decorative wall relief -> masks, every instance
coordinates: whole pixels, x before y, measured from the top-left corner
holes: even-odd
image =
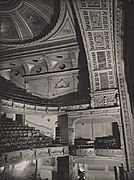
[[[88,5],[86,5],[86,0],[80,0],[81,4],[81,7],[84,8]]]
[[[89,45],[90,45],[89,49],[92,50],[94,50],[94,42],[92,32],[88,32],[87,34],[88,38]]]
[[[44,156],[44,157],[48,156],[48,149],[44,149],[46,148],[42,149],[38,149],[36,153],[36,157],[39,157],[37,158]]]
[[[83,14],[84,20],[85,22],[86,30],[90,30],[91,29],[91,25],[88,11],[85,11],[84,9]]]
[[[110,48],[110,35],[109,31],[104,31],[104,35],[105,43],[105,48]]]
[[[58,35],[60,38],[62,36],[74,34],[74,32],[73,28],[70,23],[69,20],[67,20],[63,28],[63,30],[62,28]]]
[[[103,51],[91,52],[92,68],[94,70],[101,70],[105,69],[109,68],[107,69],[112,69],[113,67],[111,52],[110,50],[106,51]]]
[[[35,154],[34,150],[25,150],[21,151],[22,156],[21,154],[22,158],[23,159],[30,159],[35,158]]]
[[[99,73],[95,72],[94,75],[94,77],[93,77],[95,81],[94,80],[94,84],[95,90],[99,90],[100,88],[100,84]]]
[[[65,80],[61,78],[61,79],[57,84],[56,82],[55,87],[56,89],[61,88],[65,88],[69,87],[70,83],[71,82],[65,81]]]
[[[95,1],[91,0],[80,0],[81,6],[83,8],[103,8],[107,9],[108,5],[108,1],[106,0],[93,0]]]
[[[106,0],[101,0],[101,7],[104,8],[108,8],[108,1]]]
[[[93,71],[94,70],[98,69],[98,64],[96,54],[97,53],[93,52],[91,53],[92,67]]]
[[[34,111],[35,110],[35,106],[33,105],[31,105],[25,104],[25,108],[30,111]]]
[[[78,74],[78,70],[71,70],[73,71],[65,72],[60,72],[60,74],[58,73],[56,73],[54,77],[53,75],[51,78],[51,93],[50,93],[53,98],[56,97],[69,94],[70,93],[72,93],[78,91],[78,80],[77,78]]]
[[[109,28],[109,24],[108,13],[107,11],[102,11],[103,23],[103,27],[104,29],[108,29]]]
[[[101,15],[101,11],[91,11],[89,12],[90,16],[90,17],[92,28],[102,28],[102,22]]]
[[[98,70],[99,71],[94,72],[93,77],[94,81],[94,85],[96,92],[97,90],[110,89],[115,88],[115,83],[113,71],[111,70],[102,71],[102,72]]]
[[[71,60],[68,58],[62,61],[57,62],[57,64],[53,67],[53,71],[63,71],[68,69],[72,69],[73,67]]]
[[[108,93],[109,92],[102,94],[96,94],[93,96],[92,97],[92,105],[91,103],[92,107],[91,105],[92,108],[107,107],[118,107],[119,105],[118,98],[117,93],[118,95],[117,91],[112,91],[114,92]]]
[[[54,166],[55,164],[55,157],[51,158],[47,158],[43,159],[43,165],[48,166]]]
[[[6,154],[7,156],[7,162],[10,161],[11,162],[15,162],[21,160],[20,153],[21,152],[15,152]]]
[[[47,65],[50,61],[49,69],[49,73],[51,71],[62,71],[71,69],[76,68],[78,68],[78,62],[79,48],[77,47],[74,49],[75,48],[71,49],[65,51],[65,50],[58,53],[52,53],[47,55],[46,57]]]
[[[35,65],[31,68],[31,70],[30,74],[33,75],[39,74],[42,73],[48,72],[48,68],[46,62],[43,63]]]
[[[112,62],[111,51],[106,51],[107,64],[108,69],[109,68],[112,68]]]
[[[14,102],[13,104],[14,108],[23,109],[24,109],[24,104],[20,103],[18,103]]]
[[[1,99],[1,105],[3,106],[12,107],[13,105],[13,104],[12,100],[7,100]]]
[[[115,87],[114,76],[113,71],[111,70],[108,71],[109,82],[109,86],[110,88],[114,88]]]
[[[66,68],[66,65],[63,63],[59,65],[59,69],[63,70],[64,69]]]
[[[94,34],[94,39],[96,48],[103,48],[104,46],[104,41],[103,32],[96,32],[92,33]]]
[[[78,77],[77,79],[78,74],[78,70],[74,70],[70,71],[63,71],[51,73],[44,73],[33,76],[29,76],[28,79],[29,84],[29,88],[33,95],[39,96],[40,97],[49,99],[50,98],[55,98],[59,96],[66,95],[70,93],[76,92],[78,89]]]
[[[93,0],[87,0],[87,6],[90,7],[100,7],[100,0],[96,0],[92,1]]]
[[[99,51],[101,52],[97,52],[98,64],[98,68],[101,69],[106,69],[107,67],[106,62],[105,51]]]
[[[109,83],[108,76],[107,72],[102,72],[104,73],[100,73],[100,79],[101,89],[109,89]]]
[[[15,84],[15,85],[24,89],[25,88],[25,84],[23,76],[26,75],[26,72],[24,67],[23,64],[21,66],[17,66],[12,68],[11,70],[10,77],[11,82]]]
[[[78,49],[74,50],[76,51],[69,51],[68,55],[70,59],[73,64],[75,63],[78,64],[77,62],[78,60]]]

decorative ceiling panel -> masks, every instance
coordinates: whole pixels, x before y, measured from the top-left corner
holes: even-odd
[[[4,1],[0,0],[0,43],[3,44],[19,44],[32,42],[46,36],[53,28],[57,22],[60,9],[60,4],[59,0],[58,1],[52,0],[43,0],[45,1],[37,0],[33,0],[35,1],[29,0],[12,0]]]
[[[113,40],[113,21],[112,23],[113,12],[112,1],[110,0],[74,0],[73,2],[78,20],[80,25],[80,29],[82,34],[83,40],[87,55],[88,64],[90,79],[91,92],[116,88],[116,84],[114,63]]]

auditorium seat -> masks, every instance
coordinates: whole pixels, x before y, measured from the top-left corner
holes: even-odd
[[[44,147],[49,144],[52,144],[52,138],[48,137],[43,134],[38,130],[37,130],[33,127],[29,127],[28,125],[20,124],[18,122],[8,118],[5,118],[0,120],[0,131],[1,135],[0,146],[0,153],[8,152],[13,151],[27,149],[36,148],[40,148]]]
[[[118,140],[119,139],[117,139],[113,136],[105,136],[103,137],[96,137],[95,142],[95,148],[98,149],[120,149],[120,144]]]

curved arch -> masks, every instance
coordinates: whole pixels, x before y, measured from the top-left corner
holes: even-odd
[[[82,119],[81,115],[79,118],[75,119],[75,120],[72,125],[73,127],[76,123],[77,124],[78,121],[80,121],[84,122],[84,120],[87,121],[91,122],[95,122],[96,120],[96,123],[98,119],[99,122],[117,122],[119,126],[119,122],[115,117],[111,116],[101,116],[97,117],[99,116],[89,117],[83,117]],[[91,119],[93,121],[88,121]],[[105,121],[103,120],[106,119]]]

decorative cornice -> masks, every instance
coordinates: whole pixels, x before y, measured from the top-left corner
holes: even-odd
[[[78,47],[77,41],[75,36],[74,38],[70,39],[61,40],[57,42],[58,41],[43,43],[36,44],[29,46],[19,47],[7,49],[8,50],[4,50],[0,52],[0,58],[1,58],[0,60],[1,62],[5,59],[9,60],[9,56],[11,60],[13,56],[14,60],[15,58],[22,57],[26,55],[27,56],[32,55],[32,56],[39,53],[43,52],[44,53],[45,51],[49,51],[50,52],[52,50],[61,49],[63,46],[63,48],[72,46],[76,46],[77,45]]]

